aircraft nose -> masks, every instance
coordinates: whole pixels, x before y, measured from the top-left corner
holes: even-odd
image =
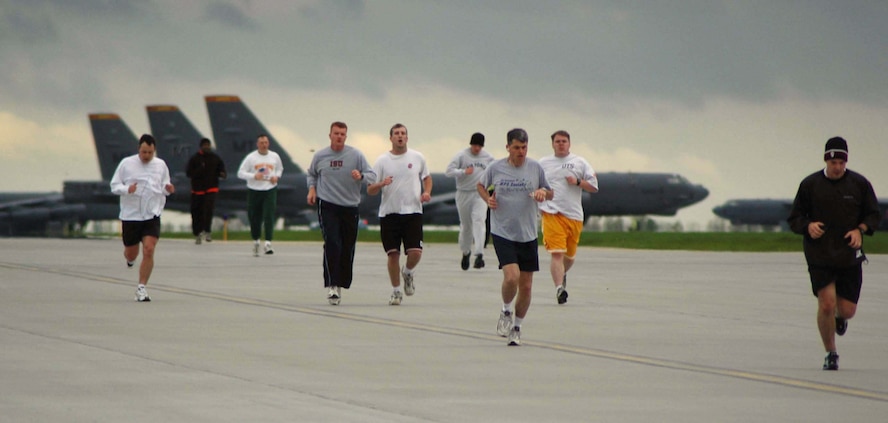
[[[706,188],[701,185],[696,185],[694,188],[694,196],[695,200],[701,201],[707,197],[709,193],[709,192]]]

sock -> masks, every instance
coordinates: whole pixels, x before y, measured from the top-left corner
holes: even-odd
[[[399,293],[400,291],[400,286],[396,287],[393,288],[393,293]]]
[[[409,275],[412,275],[414,273],[414,269],[407,268],[405,264],[404,269],[405,273]]]
[[[514,320],[513,327],[517,327],[516,328],[520,327],[523,321],[523,318],[519,318],[516,316]]]
[[[254,239],[254,244],[257,245],[261,244],[260,243],[260,242],[257,238],[255,241]]]
[[[510,311],[511,307],[511,303],[504,303],[503,306],[502,311],[507,312],[505,311]]]
[[[142,283],[138,284],[138,288],[143,289],[147,286],[144,284],[140,284]]]

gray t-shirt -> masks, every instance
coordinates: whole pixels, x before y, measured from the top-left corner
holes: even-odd
[[[465,148],[455,155],[446,168],[445,175],[449,177],[456,177],[457,191],[467,191],[476,192],[476,186],[487,167],[495,158],[485,150],[481,150],[478,155],[473,155],[470,148]],[[466,174],[466,167],[474,167],[473,174]]]
[[[307,171],[307,187],[315,186],[318,198],[324,201],[341,206],[350,207],[357,207],[361,200],[361,183],[371,184],[376,182],[376,174],[363,154],[359,150],[347,145],[339,153],[328,146],[315,154]],[[358,170],[364,175],[364,180],[354,180],[351,175],[352,170]]]
[[[526,158],[523,166],[515,167],[510,164],[507,157],[495,161],[490,165],[482,178],[481,183],[488,188],[493,185],[497,203],[497,208],[491,211],[491,233],[506,239],[517,242],[529,242],[538,238],[538,206],[536,200],[531,196],[534,191],[541,188],[551,189],[546,179],[543,169],[536,160]]]

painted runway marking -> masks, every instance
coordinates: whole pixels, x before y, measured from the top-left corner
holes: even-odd
[[[522,346],[540,348],[567,353],[656,367],[739,379],[789,387],[842,395],[884,402],[888,402],[888,393],[877,391],[830,384],[782,376],[736,370],[727,368],[711,367],[641,356],[568,345],[522,340]],[[150,289],[159,291],[267,308],[312,315],[337,318],[360,322],[403,328],[427,332],[502,343],[502,337],[473,331],[448,328],[358,315],[318,308],[273,302],[264,300],[233,296],[158,284],[152,284]],[[4,263],[0,263],[0,268],[4,268],[56,274],[100,282],[131,287],[133,281],[81,272],[53,268]]]

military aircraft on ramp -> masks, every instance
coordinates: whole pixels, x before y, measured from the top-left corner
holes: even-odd
[[[713,212],[718,216],[728,220],[734,225],[751,225],[778,226],[785,230],[788,229],[787,219],[792,208],[793,199],[733,199],[713,208]],[[878,230],[888,230],[888,202],[880,202],[879,207],[883,215]]]
[[[62,235],[64,231],[78,225],[82,226],[88,221],[117,219],[119,212],[116,196],[110,194],[107,181],[63,181],[63,192],[17,193],[0,193],[0,236],[49,235]],[[137,151],[137,144],[130,142],[129,138],[135,139],[130,130],[122,123],[117,115],[104,113],[88,115],[95,137],[109,137],[118,141],[108,143],[98,150],[103,178],[109,180],[120,159]],[[96,195],[114,197],[114,204],[110,204]]]
[[[584,213],[587,218],[592,215],[601,216],[643,215],[673,216],[681,208],[694,204],[705,199],[709,192],[700,185],[694,185],[680,175],[668,173],[627,173],[610,172],[598,174],[601,191],[595,194],[584,193],[583,198]],[[241,158],[254,149],[256,133],[269,133],[237,95],[212,95],[205,98],[218,152],[228,164],[231,159]],[[423,206],[424,223],[450,225],[459,223],[455,202],[455,179],[448,177],[443,173],[432,173],[433,183],[433,200]],[[360,207],[361,215],[372,222],[378,221],[376,214],[380,200],[380,196],[366,196],[366,191]],[[285,150],[278,144],[272,142],[272,150],[280,153]],[[284,167],[287,174],[287,163]],[[368,157],[371,161],[376,158]]]

